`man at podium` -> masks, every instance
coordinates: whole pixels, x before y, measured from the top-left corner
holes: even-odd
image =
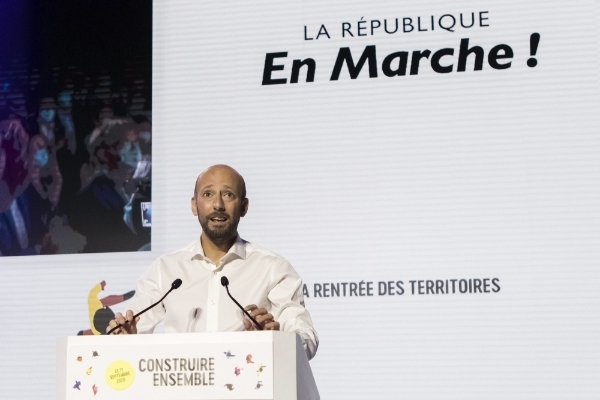
[[[221,282],[221,277],[227,277],[231,294],[237,299],[264,330],[294,331],[301,336],[309,360],[315,355],[318,345],[318,339],[309,313],[304,306],[302,280],[287,260],[271,251],[244,240],[238,234],[237,229],[240,218],[245,216],[249,206],[244,179],[237,171],[227,165],[215,165],[202,172],[197,179],[191,203],[192,212],[199,220],[202,230],[200,239],[173,253],[158,258],[138,282],[136,291],[125,315],[117,313],[109,325],[108,330],[121,325],[112,333],[119,334],[152,333],[157,325],[164,320],[164,332],[169,333],[239,331],[257,329],[228,296]],[[141,316],[133,319],[134,313],[144,309],[160,299],[168,290],[175,279],[181,279],[183,283],[159,304]]]

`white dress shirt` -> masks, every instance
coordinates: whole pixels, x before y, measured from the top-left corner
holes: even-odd
[[[243,331],[243,313],[229,298],[221,282],[221,276],[227,276],[231,295],[244,307],[251,304],[267,309],[279,323],[281,331],[294,331],[301,335],[309,360],[315,355],[318,345],[318,340],[309,312],[304,308],[303,287],[302,280],[286,259],[268,250],[244,240],[238,236],[233,246],[221,259],[218,267],[205,255],[199,240],[178,251],[158,258],[138,282],[135,295],[128,307],[136,313],[157,301],[169,290],[173,281],[179,277],[182,281],[181,287],[171,293],[163,302],[141,316],[137,327],[139,333],[152,333],[157,324],[164,320],[164,332],[169,333],[198,332]]]

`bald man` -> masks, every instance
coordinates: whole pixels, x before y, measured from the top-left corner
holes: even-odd
[[[187,332],[205,332],[256,330],[254,326],[228,297],[221,284],[221,276],[227,276],[230,283],[229,287],[232,294],[265,330],[295,331],[301,336],[309,359],[315,356],[318,345],[318,339],[309,314],[304,305],[302,280],[286,259],[270,251],[240,238],[237,231],[240,218],[246,215],[249,206],[244,179],[237,171],[227,165],[215,165],[206,170],[197,178],[191,205],[192,214],[197,217],[202,229],[200,238],[179,251],[161,257],[154,262],[146,274],[139,280],[135,295],[126,314],[117,313],[107,329],[122,325],[113,334],[153,333],[155,326],[164,320],[164,329],[166,333]],[[179,289],[172,292],[161,304],[134,320],[133,313],[144,309],[161,298],[177,277],[184,282]]]

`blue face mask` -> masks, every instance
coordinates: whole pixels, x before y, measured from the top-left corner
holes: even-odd
[[[34,159],[36,163],[37,164],[41,167],[45,166],[48,162],[49,157],[46,149],[40,149],[35,152]]]
[[[55,110],[53,109],[46,109],[40,111],[40,116],[44,121],[49,122],[53,121],[55,116]]]
[[[119,151],[119,155],[122,162],[132,167],[136,167],[138,163],[141,159],[141,152],[138,146],[130,142],[126,142],[123,147]]]
[[[72,102],[71,101],[71,96],[69,92],[63,92],[59,94],[58,100],[61,106],[66,108],[71,107]]]

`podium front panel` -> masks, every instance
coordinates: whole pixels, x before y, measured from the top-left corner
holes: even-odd
[[[288,332],[232,332],[228,333],[134,335],[88,337],[83,336],[63,338],[59,341],[57,358],[58,396],[67,400],[90,399],[133,400],[138,399],[151,400],[240,399],[274,399],[274,393],[282,390],[274,390],[274,373],[277,362],[274,352],[275,347],[281,355],[279,365],[282,370],[286,370],[283,359],[293,357],[289,360],[295,365],[295,334]],[[278,385],[288,386],[290,392],[296,392],[295,368],[288,368],[283,376],[277,372]]]

